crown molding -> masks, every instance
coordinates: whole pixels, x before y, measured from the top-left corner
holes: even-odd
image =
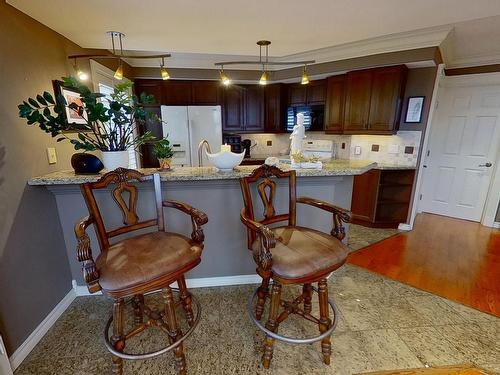
[[[316,64],[385,53],[439,46],[453,29],[450,25],[441,26],[416,30],[376,37],[354,42],[277,57],[270,57],[270,60],[276,62],[294,60],[316,60]],[[258,56],[247,56],[212,54],[184,53],[178,53],[172,52],[172,57],[166,60],[166,64],[170,68],[215,69],[214,62],[229,60],[258,60]],[[132,67],[157,67],[158,63],[152,64],[152,61],[137,59],[125,59]],[[238,66],[238,70],[259,70],[257,62],[256,66]],[[292,66],[283,66],[275,67],[269,66],[270,71],[286,70]]]
[[[489,65],[498,64],[500,61],[500,54],[499,53],[495,54],[484,54],[467,56],[456,58],[451,55],[450,61],[446,64],[447,68],[462,68],[476,66]]]

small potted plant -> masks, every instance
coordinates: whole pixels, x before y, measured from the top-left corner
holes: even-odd
[[[170,144],[170,142],[166,137],[154,143],[153,150],[154,154],[157,158],[159,162],[161,171],[171,170],[172,159],[174,152]]]
[[[53,137],[57,137],[57,141],[69,140],[76,150],[91,151],[101,150],[104,167],[109,170],[119,167],[129,167],[128,150],[137,148],[141,145],[154,139],[151,132],[147,131],[140,135],[137,128],[142,126],[155,115],[145,110],[144,105],[154,104],[154,97],[143,93],[138,97],[131,94],[132,82],[125,82],[116,85],[113,93],[108,98],[104,94],[91,92],[88,87],[80,83],[75,77],[63,77],[64,87],[79,94],[79,100],[70,103],[60,94],[54,98],[48,91],[30,98],[18,105],[20,117],[26,119],[28,125],[36,125]],[[77,128],[72,128],[72,124],[68,123],[67,116],[67,112],[78,114],[84,124]],[[76,131],[77,137],[68,136],[68,130]],[[157,118],[158,122],[162,122]]]

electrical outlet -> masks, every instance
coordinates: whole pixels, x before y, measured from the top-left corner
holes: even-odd
[[[361,153],[361,146],[355,146],[354,150],[354,154],[356,155],[360,155]]]
[[[346,147],[346,143],[344,142],[342,142],[341,147],[341,149],[345,149]]]
[[[379,150],[379,145],[375,144],[372,144],[371,151],[374,152],[378,152]]]
[[[414,152],[414,147],[412,146],[405,146],[404,153],[407,154],[413,154]]]
[[[266,144],[268,145],[266,146],[272,146],[272,140],[268,140]]]
[[[48,162],[49,164],[53,164],[57,163],[57,158],[56,149],[51,147],[47,148],[47,154]]]
[[[388,153],[391,154],[398,154],[399,152],[399,145],[397,144],[391,144],[390,146],[389,144]]]

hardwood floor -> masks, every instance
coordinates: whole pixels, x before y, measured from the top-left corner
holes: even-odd
[[[362,375],[489,375],[489,374],[493,375],[494,373],[468,365],[462,366],[448,366],[436,368],[428,368],[408,369],[392,371],[371,372],[367,373],[362,373]]]
[[[419,214],[416,218],[413,231],[399,234],[367,247],[350,255],[348,262],[404,283],[460,303],[500,317],[500,230],[485,227],[477,223],[430,214]]]

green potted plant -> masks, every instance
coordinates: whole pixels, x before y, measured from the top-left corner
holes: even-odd
[[[157,157],[160,165],[160,169],[162,171],[171,169],[172,159],[174,152],[170,144],[170,142],[166,137],[154,143],[153,150],[154,155]]]
[[[79,99],[68,103],[64,96],[58,94],[55,99],[48,91],[30,98],[18,105],[20,117],[26,119],[28,125],[36,125],[42,130],[54,137],[58,137],[57,142],[67,140],[74,145],[75,150],[92,151],[101,150],[104,167],[109,170],[119,167],[128,167],[128,150],[131,148],[135,149],[141,145],[154,139],[150,131],[145,132],[140,136],[137,128],[143,125],[155,115],[145,110],[144,105],[154,104],[154,97],[143,93],[138,97],[131,94],[132,82],[119,83],[115,86],[113,94],[107,97],[103,94],[91,92],[88,87],[81,83],[75,77],[63,77],[63,83],[64,87],[79,94]],[[68,113],[77,114],[82,123],[76,129],[68,121]],[[76,131],[77,135],[75,139],[69,136],[68,130]]]

